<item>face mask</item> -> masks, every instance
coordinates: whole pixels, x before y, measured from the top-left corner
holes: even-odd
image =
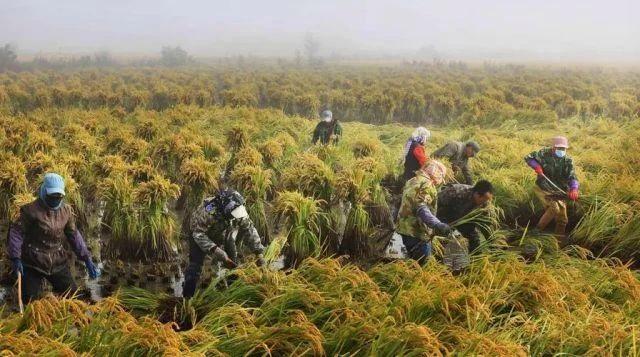
[[[555,155],[557,158],[561,158],[565,157],[566,153],[566,151],[564,150],[555,150]]]
[[[328,118],[324,118],[323,121],[328,123],[332,121],[332,118],[326,117]]]
[[[63,196],[45,196],[45,202],[48,207],[52,209],[56,209],[60,208],[61,205],[64,198]]]

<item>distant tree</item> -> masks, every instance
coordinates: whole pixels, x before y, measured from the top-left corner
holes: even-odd
[[[305,35],[304,48],[305,54],[307,58],[308,64],[313,65],[317,64],[319,61],[319,57],[318,57],[320,45],[319,41],[311,33],[307,33],[306,37]]]
[[[16,70],[18,67],[17,56],[16,52],[15,47],[10,44],[6,44],[2,47],[0,47],[0,72],[5,71],[12,70]]]
[[[187,52],[179,46],[174,47],[168,46],[164,46],[161,51],[161,64],[168,66],[178,66],[187,64],[190,60]]]
[[[300,53],[300,50],[296,50],[295,62],[296,66],[301,66],[302,64],[302,53]]]
[[[108,51],[100,51],[95,53],[94,54],[94,61],[96,66],[112,66],[116,63],[112,56]],[[83,62],[87,60],[85,58]]]

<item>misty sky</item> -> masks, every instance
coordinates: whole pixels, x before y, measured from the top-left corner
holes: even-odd
[[[114,53],[141,54],[157,54],[162,45],[180,45],[193,55],[247,55],[292,57],[296,48],[301,48],[305,32],[313,33],[317,38],[325,55],[381,54],[402,56],[414,54],[422,47],[431,45],[442,54],[455,57],[488,57],[504,54],[512,56],[556,58],[640,59],[640,0],[452,0],[448,1],[386,0],[358,1],[354,0],[292,1],[262,0],[208,1],[116,0],[0,0],[0,43],[10,42],[17,45],[21,53],[46,52],[76,53],[108,50]]]

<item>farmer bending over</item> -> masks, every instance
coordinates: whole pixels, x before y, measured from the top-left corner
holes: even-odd
[[[88,274],[91,279],[97,278],[100,274],[98,269],[93,262],[84,240],[76,226],[74,213],[71,207],[63,202],[65,195],[65,186],[63,178],[59,175],[54,173],[49,173],[44,176],[44,180],[40,187],[37,199],[32,202],[21,207],[18,219],[10,226],[8,241],[8,254],[11,261],[14,273],[20,273],[22,280],[22,299],[27,303],[38,298],[41,293],[43,279],[49,281],[55,293],[60,294],[68,293],[73,294],[78,290],[70,270],[70,264],[67,253],[62,244],[66,240],[78,258],[85,263]]]
[[[493,186],[489,181],[483,180],[479,180],[474,186],[463,184],[453,184],[447,185],[438,193],[437,206],[437,217],[442,221],[450,224],[466,215],[475,209],[485,207],[493,198]],[[470,223],[462,225],[457,228],[460,233],[469,240],[469,252],[473,252],[479,247],[479,233],[475,224]]]
[[[434,229],[445,235],[451,232],[449,225],[440,221],[434,214],[437,201],[437,187],[443,183],[447,168],[440,162],[432,160],[422,169],[416,172],[416,176],[408,181],[404,188],[395,231],[402,237],[402,241],[407,250],[409,257],[419,261],[422,265],[431,254],[431,240],[434,234]]]
[[[189,298],[193,296],[200,277],[206,255],[210,253],[215,262],[221,262],[226,268],[231,269],[236,267],[238,263],[237,244],[243,241],[253,253],[258,255],[258,266],[263,264],[262,254],[264,249],[257,231],[244,206],[244,198],[235,190],[223,190],[213,197],[206,198],[193,214],[189,223],[190,234],[189,243],[189,262],[185,274],[185,280],[183,288],[183,296]],[[234,232],[237,229],[241,239],[237,241]]]
[[[480,147],[478,143],[474,141],[469,141],[465,143],[454,141],[450,141],[442,147],[434,152],[433,152],[431,156],[436,159],[441,158],[446,158],[451,162],[453,170],[455,174],[461,173],[464,177],[464,183],[471,185],[473,184],[472,174],[470,169],[468,160],[476,155],[480,151]]]

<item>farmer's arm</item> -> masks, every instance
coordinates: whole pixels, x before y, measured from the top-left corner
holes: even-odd
[[[64,229],[65,235],[72,249],[78,258],[80,260],[85,261],[91,257],[86,245],[86,243],[81,234],[77,228],[75,219],[75,215],[70,206],[66,206],[69,211],[69,218],[66,225]]]
[[[450,158],[456,154],[457,153],[457,149],[454,143],[453,142],[449,142],[442,147],[434,152],[430,155],[434,158]]]
[[[215,243],[208,238],[207,232],[209,228],[215,221],[214,217],[205,210],[204,207],[200,207],[194,214],[191,219],[190,224],[190,228],[192,233],[192,237],[194,241],[200,248],[203,252],[208,252],[217,247]]]
[[[21,210],[20,215],[17,220],[12,223],[9,229],[8,235],[7,248],[7,252],[10,259],[21,259],[22,251],[22,247],[24,239],[24,227],[26,227],[28,223],[26,214]]]
[[[260,237],[251,219],[249,218],[245,218],[240,220],[239,225],[240,232],[243,236],[245,242],[253,254],[262,254],[265,249],[261,242]]]

